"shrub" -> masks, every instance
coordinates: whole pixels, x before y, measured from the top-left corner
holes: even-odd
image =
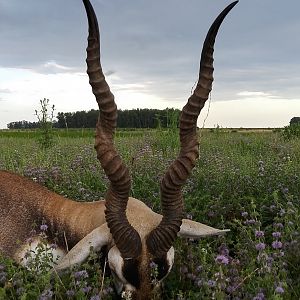
[[[53,126],[54,112],[55,108],[53,104],[49,111],[49,99],[43,98],[45,99],[40,100],[40,105],[41,107],[39,113],[36,109],[35,111],[35,115],[37,116],[39,124],[40,132],[41,133],[38,139],[38,141],[42,148],[45,149],[50,148],[54,143],[53,136],[53,132],[52,130]]]
[[[285,127],[284,126],[283,133],[282,132],[284,139],[289,140],[293,138],[299,138],[300,136],[300,123],[295,123]]]

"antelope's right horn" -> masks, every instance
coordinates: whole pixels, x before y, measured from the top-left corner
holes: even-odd
[[[180,152],[176,160],[172,163],[162,179],[160,187],[163,217],[160,224],[147,236],[147,245],[150,251],[153,255],[160,256],[164,255],[170,248],[174,242],[181,225],[183,216],[183,200],[181,188],[186,181],[192,170],[199,155],[197,129],[197,119],[207,99],[212,88],[213,76],[213,55],[215,39],[218,31],[222,22],[231,9],[239,2],[237,0],[226,7],[219,15],[211,26],[204,42],[201,56],[199,77],[197,85],[193,93],[188,100],[182,111],[180,118],[180,143],[181,145]]]

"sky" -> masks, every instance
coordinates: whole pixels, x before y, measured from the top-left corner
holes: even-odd
[[[217,16],[231,1],[223,0],[113,0],[91,0],[98,18],[101,38],[101,63],[119,109],[146,108],[156,108],[161,109],[173,107],[181,109],[185,104],[198,77],[199,61],[203,41],[211,24]],[[215,44],[215,67],[213,88],[210,99],[203,110],[198,121],[198,126],[213,127],[218,125],[222,127],[280,127],[288,125],[291,118],[300,115],[300,20],[299,16],[300,4],[298,0],[281,1],[267,0],[240,0],[223,22]],[[1,42],[0,55],[0,128],[6,128],[7,123],[21,120],[36,121],[35,109],[39,109],[39,99],[50,98],[50,103],[55,105],[56,113],[83,110],[97,109],[97,105],[88,82],[85,60],[86,55],[87,22],[82,0],[25,0],[0,0],[0,38]]]

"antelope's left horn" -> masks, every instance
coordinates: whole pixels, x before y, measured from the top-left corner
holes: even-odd
[[[93,8],[89,0],[83,0],[87,15],[89,28],[87,55],[87,73],[89,77],[89,81],[99,107],[99,116],[96,128],[95,148],[97,153],[97,156],[110,182],[110,185],[106,195],[106,220],[109,227],[115,243],[123,258],[137,258],[141,252],[141,240],[139,235],[135,229],[129,224],[126,214],[126,210],[131,184],[131,179],[127,168],[122,161],[113,144],[113,138],[116,125],[117,115],[117,107],[114,100],[114,96],[111,92],[103,73],[100,61],[100,38],[97,19]]]

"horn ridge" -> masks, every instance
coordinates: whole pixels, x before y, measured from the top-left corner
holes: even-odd
[[[115,243],[119,250],[123,258],[137,258],[141,252],[141,240],[139,234],[129,223],[126,215],[126,211],[131,185],[131,180],[128,169],[122,161],[114,146],[113,140],[117,119],[117,107],[114,100],[114,96],[111,92],[109,86],[106,81],[100,62],[100,40],[98,22],[93,8],[89,0],[83,0],[88,20],[89,30],[87,52],[87,73],[89,77],[89,82],[99,107],[99,118],[96,126],[95,149],[97,153],[97,157],[108,178],[110,183],[106,196],[106,208],[105,213],[106,221]],[[128,233],[124,239],[124,230]]]
[[[213,57],[215,38],[222,22],[231,9],[239,2],[237,0],[226,7],[215,20],[211,26],[204,41],[201,55],[199,77],[196,87],[193,93],[189,98],[181,113],[179,125],[180,133],[180,152],[176,160],[170,166],[166,172],[161,182],[160,189],[162,209],[163,217],[160,224],[153,230],[149,234],[146,241],[149,251],[154,255],[160,256],[167,252],[173,244],[181,225],[183,216],[183,198],[181,188],[186,181],[194,166],[199,154],[198,146],[199,146],[197,131],[197,119],[207,99],[212,88],[213,76]],[[172,174],[177,171],[179,174]]]

